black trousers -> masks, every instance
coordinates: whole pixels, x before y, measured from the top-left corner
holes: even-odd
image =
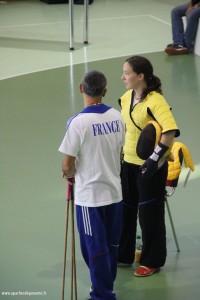
[[[142,234],[142,250],[140,264],[149,267],[159,268],[165,264],[167,252],[166,247],[165,209],[165,189],[168,169],[168,165],[166,162],[162,168],[155,173],[151,178],[145,179],[140,176],[139,168],[140,166],[124,162],[122,166],[121,175],[123,198],[123,211],[122,230],[119,249],[119,256],[118,261],[120,262],[132,264],[134,262],[137,221],[138,215]]]

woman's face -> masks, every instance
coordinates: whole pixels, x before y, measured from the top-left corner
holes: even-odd
[[[142,73],[138,75],[138,74],[133,71],[129,63],[127,62],[125,62],[123,68],[123,74],[121,78],[123,80],[124,84],[125,85],[127,89],[136,89],[141,86],[141,84],[144,79],[144,75]]]

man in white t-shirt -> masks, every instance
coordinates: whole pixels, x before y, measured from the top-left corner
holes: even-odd
[[[80,85],[80,92],[82,93],[84,102],[84,109],[73,117],[67,122],[67,128],[65,136],[60,146],[59,151],[65,154],[62,166],[64,177],[69,178],[75,177],[75,200],[77,216],[77,224],[80,237],[80,244],[83,257],[90,271],[91,285],[90,296],[92,300],[98,300],[109,299],[116,300],[116,296],[113,290],[114,281],[116,277],[117,269],[117,261],[119,240],[121,231],[121,203],[122,197],[120,173],[120,151],[124,144],[125,134],[125,127],[120,112],[102,103],[102,98],[106,93],[107,80],[102,72],[94,71],[86,73]]]

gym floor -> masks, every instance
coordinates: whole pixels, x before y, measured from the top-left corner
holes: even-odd
[[[124,87],[120,79],[125,58],[134,54],[145,55],[152,63],[156,74],[161,78],[165,97],[171,106],[181,132],[179,140],[187,145],[192,155],[195,166],[195,172],[191,174],[188,184],[184,189],[183,185],[187,172],[184,165],[176,192],[168,199],[180,248],[178,254],[166,209],[167,242],[168,254],[166,265],[161,272],[147,278],[137,278],[133,275],[136,264],[128,269],[119,268],[115,288],[119,300],[146,299],[151,300],[178,300],[199,299],[200,287],[200,213],[199,194],[200,162],[199,156],[200,142],[198,131],[200,127],[200,56],[194,55],[168,56],[162,51],[171,40],[170,12],[173,7],[183,1],[167,0],[95,0],[89,7],[89,45],[83,46],[83,5],[74,5],[75,31],[75,51],[69,51],[69,39],[68,4],[57,4],[51,5],[38,1],[9,0],[0,2],[0,77],[0,189],[1,193],[0,208],[0,299],[12,299],[15,294],[18,300],[27,298],[52,300],[61,299],[66,209],[66,182],[62,179],[61,168],[62,156],[57,150],[65,132],[65,126],[67,119],[82,109],[83,103],[78,87],[83,74],[88,70],[97,69],[105,73],[108,80],[108,92],[104,102],[118,109],[117,99],[124,93]],[[89,291],[90,280],[88,271],[80,253],[78,234],[76,230],[77,283],[79,300],[87,300]],[[67,253],[67,262],[65,299],[70,300],[70,248]]]

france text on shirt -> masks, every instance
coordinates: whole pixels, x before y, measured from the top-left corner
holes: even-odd
[[[119,120],[116,120],[107,122],[92,124],[93,132],[94,136],[103,135],[113,133],[120,132]]]

